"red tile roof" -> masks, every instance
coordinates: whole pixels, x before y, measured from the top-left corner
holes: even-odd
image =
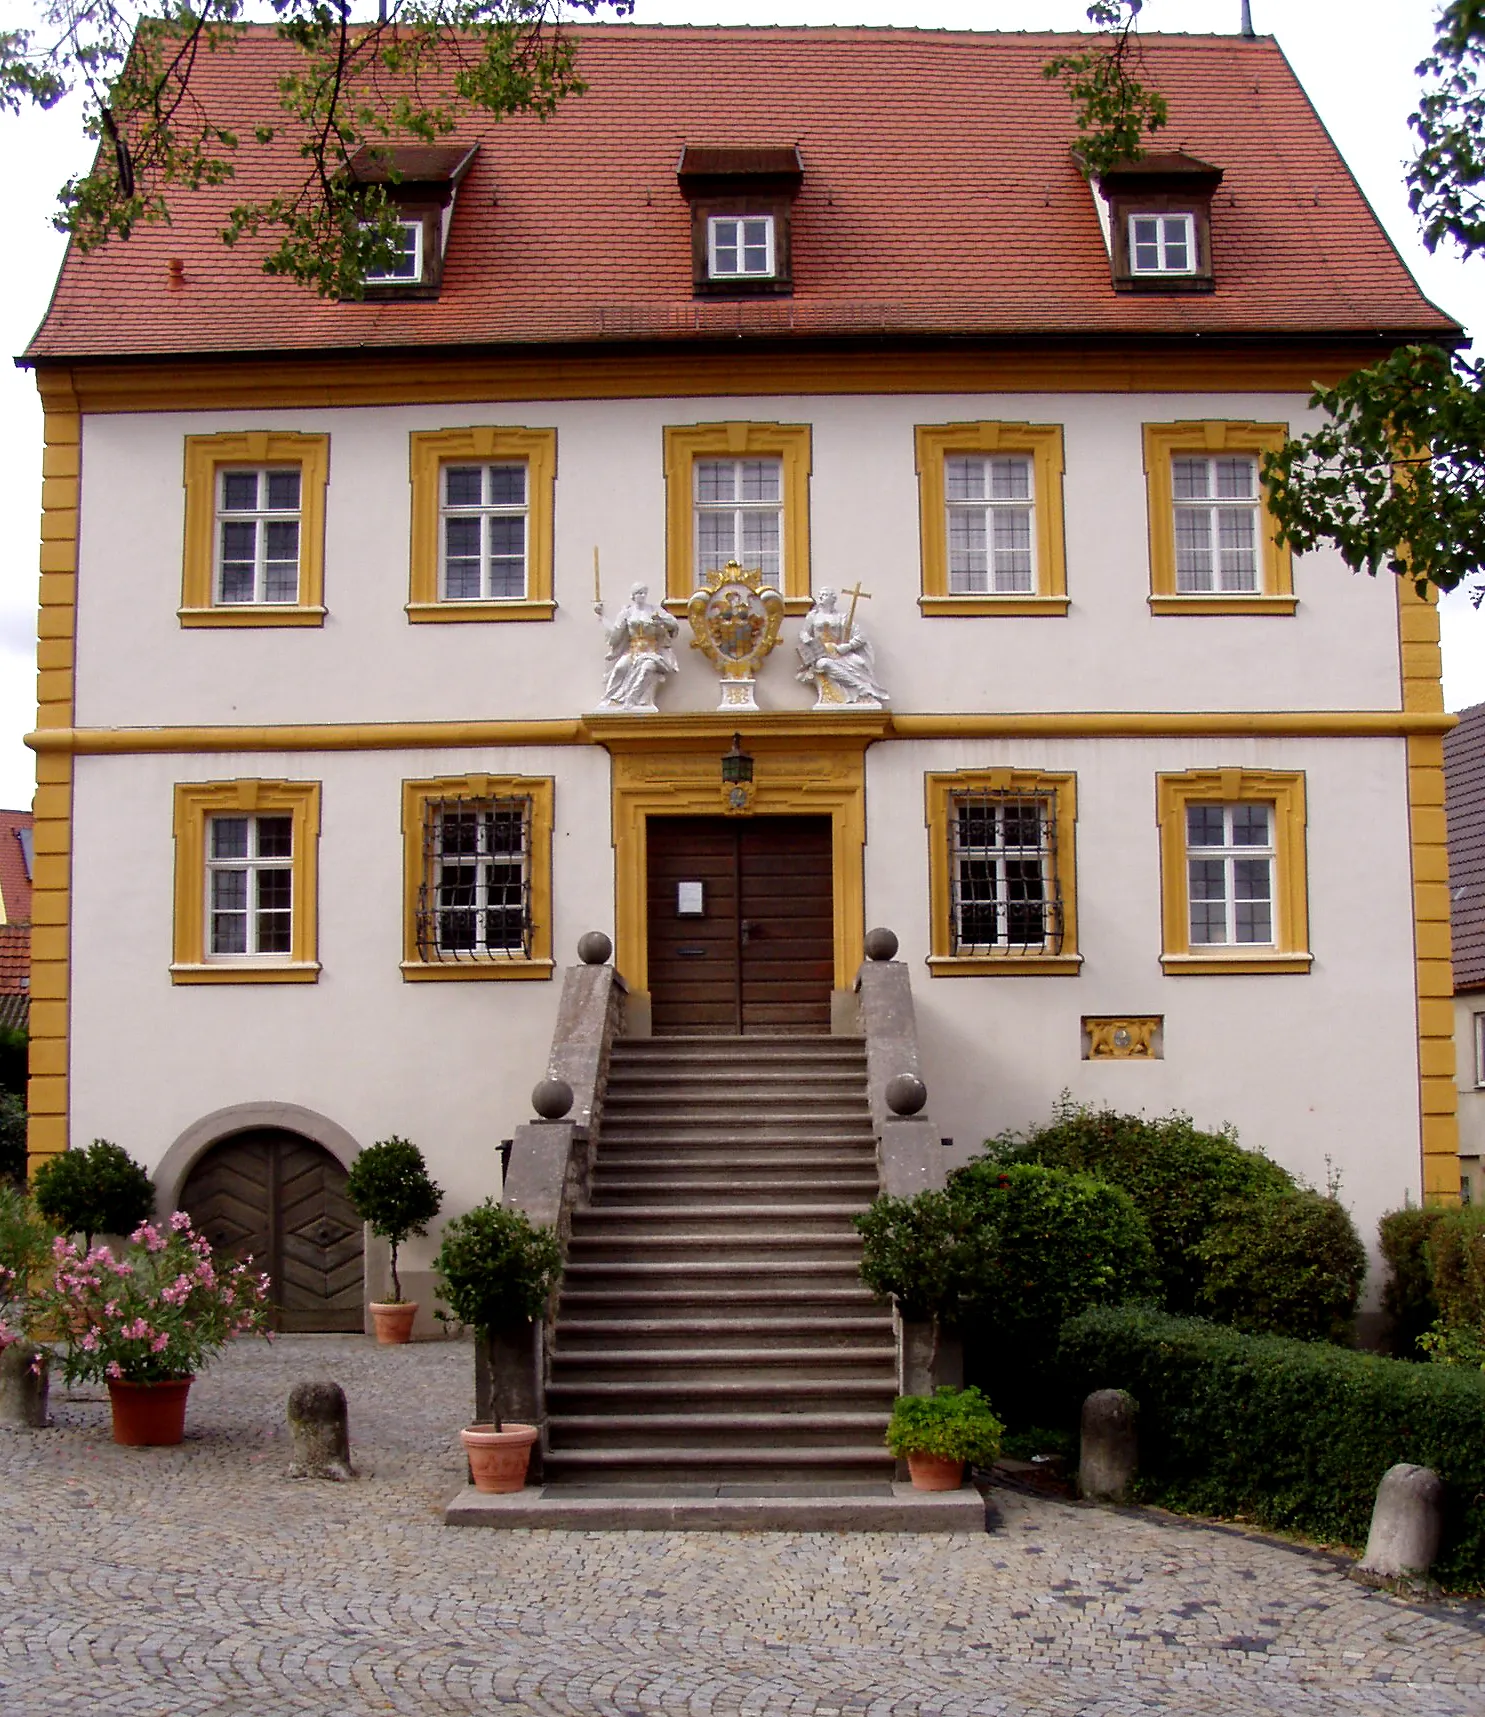
[[[1485,703],[1461,712],[1459,724],[1445,736],[1444,743],[1453,971],[1455,991],[1485,987]]]
[[[30,974],[30,926],[6,923],[0,926],[0,1027],[25,1029],[28,1013]]]
[[[20,837],[21,830],[30,831],[34,820],[30,812],[0,810],[0,902],[3,906],[0,923],[30,923],[32,888],[29,865]]]
[[[224,248],[217,235],[233,202],[283,189],[299,166],[292,140],[242,147],[234,183],[172,198],[174,225],[150,227],[88,256],[69,251],[53,304],[27,355],[32,358],[672,339],[712,335],[1239,336],[1451,333],[1456,325],[1425,300],[1384,235],[1273,40],[1230,37],[1143,37],[1148,80],[1168,97],[1172,121],[1160,140],[1226,169],[1212,214],[1217,289],[1209,294],[1115,294],[1090,192],[1070,159],[1071,103],[1041,64],[1087,37],[855,29],[610,27],[581,30],[579,64],[591,88],[543,124],[525,118],[461,127],[456,140],[483,142],[455,208],[441,297],[429,302],[327,303],[258,269],[266,240]],[[685,144],[798,144],[806,169],[792,228],[796,288],[788,300],[700,303],[692,299],[688,209],[676,186],[676,165]],[[274,83],[291,54],[269,34],[254,30],[233,51],[203,58],[195,87],[216,117],[246,138],[275,111]],[[169,260],[184,259],[184,282],[171,285]]]

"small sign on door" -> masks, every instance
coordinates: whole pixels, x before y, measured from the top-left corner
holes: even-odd
[[[704,884],[700,881],[679,881],[677,885],[677,917],[703,917],[705,912],[704,899]]]

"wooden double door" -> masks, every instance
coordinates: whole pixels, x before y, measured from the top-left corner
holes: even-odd
[[[254,1268],[269,1275],[274,1328],[286,1332],[357,1331],[363,1328],[363,1227],[345,1195],[346,1171],[328,1151],[297,1133],[265,1127],[233,1135],[211,1147],[194,1165],[181,1192],[181,1204],[220,1259],[234,1262],[252,1257]]]
[[[729,817],[651,817],[647,822],[648,965],[654,1035],[725,1035],[790,1031],[814,1034],[829,1033],[834,969],[833,827],[829,816]]]

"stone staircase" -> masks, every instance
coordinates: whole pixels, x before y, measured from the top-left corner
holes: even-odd
[[[876,1196],[878,1182],[862,1040],[834,1037],[617,1039],[613,1047],[591,1203],[575,1212],[549,1367],[547,1493],[699,1488],[725,1495],[886,1491],[895,1468],[882,1439],[897,1381],[891,1311],[859,1282],[860,1240],[850,1220]]]

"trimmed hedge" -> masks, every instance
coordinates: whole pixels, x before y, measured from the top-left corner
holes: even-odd
[[[1344,1343],[1349,1335],[1367,1265],[1366,1252],[1348,1214],[1335,1199],[1301,1188],[1280,1192],[1266,1188],[1248,1201],[1231,1201],[1220,1209],[1217,1223],[1195,1250],[1206,1271],[1199,1295],[1199,1310],[1217,1321],[1246,1331]]]
[[[1379,1222],[1380,1249],[1388,1266],[1388,1279],[1383,1290],[1383,1306],[1390,1319],[1389,1345],[1396,1358],[1419,1359],[1419,1338],[1432,1328],[1440,1316],[1433,1292],[1433,1275],[1427,1247],[1431,1229],[1446,1214],[1441,1207],[1411,1207],[1386,1213]]]
[[[1434,1574],[1446,1587],[1480,1588],[1485,1577],[1485,1375],[1460,1368],[1417,1365],[1318,1343],[1255,1335],[1138,1308],[1098,1308],[1069,1321],[1062,1329],[1059,1358],[1065,1385],[1079,1397],[1106,1386],[1127,1389],[1140,1404],[1140,1497],[1183,1511],[1241,1518],[1359,1549],[1365,1544],[1378,1482],[1389,1467],[1404,1460],[1436,1469],[1446,1485],[1444,1541]]]

